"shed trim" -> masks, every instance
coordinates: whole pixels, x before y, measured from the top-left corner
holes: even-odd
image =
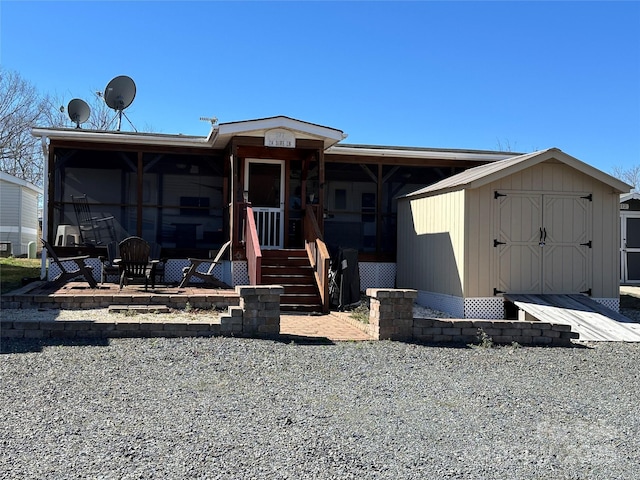
[[[406,195],[399,197],[399,199],[415,198],[435,195],[457,190],[468,189],[475,189],[543,162],[554,159],[571,167],[610,186],[619,193],[625,193],[631,190],[631,186],[555,148],[539,151],[474,167],[429,186]]]

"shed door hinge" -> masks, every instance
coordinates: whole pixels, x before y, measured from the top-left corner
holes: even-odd
[[[587,296],[592,296],[592,289],[590,288],[588,290],[582,291],[578,293],[589,295]]]
[[[587,246],[588,248],[592,248],[592,241],[589,241],[585,243],[582,243],[579,245],[583,246]]]
[[[593,201],[593,196],[592,194],[588,194],[588,195],[580,197],[580,198],[590,200],[588,201]]]
[[[500,245],[504,245],[507,243],[505,242],[501,242],[496,239],[494,239],[493,244],[494,247],[496,247]]]
[[[496,295],[504,293],[506,292],[499,290],[498,289],[494,287],[493,292],[494,296],[498,296]]]
[[[496,199],[500,197],[504,197],[508,195],[505,194],[502,194],[497,191],[494,191],[494,199]]]

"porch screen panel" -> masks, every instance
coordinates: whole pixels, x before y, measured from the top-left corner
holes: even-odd
[[[143,236],[157,242],[165,249],[200,249],[204,251],[219,248],[224,242],[224,202],[222,197],[224,178],[224,170],[221,160],[197,155],[145,154],[143,158],[144,172],[142,183],[143,215],[141,220]]]
[[[55,149],[53,172],[53,205],[54,213],[52,225],[53,236],[56,237],[58,227],[66,225],[73,227],[79,224],[73,207],[72,196],[76,197],[86,195],[92,217],[101,218],[113,217],[112,226],[108,229],[111,233],[100,242],[117,241],[129,235],[129,223],[127,213],[130,191],[135,189],[137,178],[135,155],[129,152],[118,152],[72,149]]]
[[[377,207],[377,165],[327,163],[325,174],[325,205],[327,212],[324,222],[324,231],[325,241],[331,250],[336,251],[339,247],[357,249],[361,252],[375,252],[377,241],[376,237],[378,216]]]

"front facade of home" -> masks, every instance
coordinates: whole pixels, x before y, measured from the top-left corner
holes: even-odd
[[[16,256],[28,255],[29,244],[33,242],[38,245],[39,226],[38,213],[38,198],[44,192],[40,188],[30,183],[4,172],[0,172],[0,255],[5,256],[11,255]]]
[[[341,130],[285,117],[272,117],[239,122],[214,124],[208,137],[93,131],[78,129],[33,129],[34,135],[45,139],[48,146],[46,170],[44,234],[62,255],[88,254],[94,257],[103,254],[107,243],[135,235],[162,246],[162,256],[168,258],[166,281],[178,281],[188,257],[208,258],[230,238],[231,252],[224,266],[223,280],[233,286],[250,282],[252,239],[247,236],[247,224],[254,223],[260,250],[304,249],[313,237],[321,238],[332,255],[340,248],[355,248],[359,254],[362,287],[395,287],[397,244],[397,198],[472,167],[516,156],[508,152],[430,149],[350,145],[342,143],[346,136]],[[96,219],[105,219],[100,228],[89,232],[83,229],[76,210],[78,199],[83,199]],[[252,213],[253,222],[247,222],[247,206]]]

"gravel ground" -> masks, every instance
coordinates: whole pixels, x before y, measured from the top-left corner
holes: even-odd
[[[396,342],[308,344],[234,338],[161,339],[115,339],[103,344],[44,344],[24,341],[3,344],[5,353],[0,356],[0,479],[94,478],[99,479],[171,478],[286,479],[432,479],[449,478],[492,479],[628,479],[640,477],[640,344],[605,343],[573,348],[440,348]]]

